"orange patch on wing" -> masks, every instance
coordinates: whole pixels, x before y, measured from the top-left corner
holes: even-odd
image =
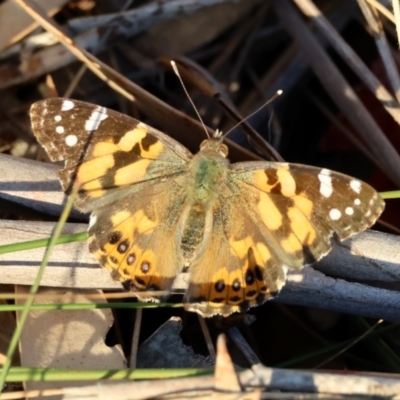
[[[289,236],[281,241],[281,245],[284,250],[288,253],[295,253],[301,250],[302,249],[302,245],[299,241],[299,240],[294,233],[290,233]]]
[[[148,134],[148,129],[146,125],[138,124],[136,128],[132,130],[127,132],[120,140],[118,144],[119,148],[124,151],[131,151],[136,144],[139,144],[141,148],[141,152],[140,157],[145,158],[156,159],[163,150],[164,146],[161,141],[157,141],[151,144],[148,149],[144,149],[142,145],[142,140],[145,139]]]
[[[125,135],[121,137],[121,138],[117,145],[120,150],[127,152],[131,151],[135,145],[141,141],[147,134],[147,129],[144,127],[139,126],[134,129],[125,133]]]
[[[82,189],[84,189],[90,197],[95,198],[97,198],[103,196],[106,192],[103,188],[103,187],[99,179],[95,179],[82,185]]]
[[[78,184],[88,182],[99,178],[105,175],[106,171],[110,168],[113,167],[115,162],[112,154],[110,154],[105,156],[93,159],[85,162],[79,167],[77,175],[77,180]]]
[[[139,210],[133,214],[128,211],[122,211],[115,214],[111,217],[112,222],[114,229],[122,233],[122,237],[127,238],[132,241],[134,241],[134,233],[143,234],[152,230],[157,226],[157,223],[146,216],[143,210]]]
[[[136,229],[140,234],[145,233],[153,229],[157,226],[157,222],[152,220],[146,216],[143,210],[138,210],[132,217],[132,227]]]
[[[270,251],[264,243],[260,242],[258,242],[255,247],[255,255],[257,263],[260,266],[265,266],[267,263],[271,258],[271,253]]]
[[[114,181],[115,185],[120,186],[124,186],[138,182],[142,180],[146,174],[147,169],[151,161],[144,159],[138,161],[134,163],[118,169],[115,174]]]
[[[303,214],[301,210],[295,207],[291,207],[288,211],[288,216],[290,220],[290,226],[293,232],[297,237],[301,243],[301,244],[306,245],[311,245],[314,241],[316,237],[316,232],[314,228],[308,218]]]
[[[268,180],[265,172],[263,171],[258,171],[253,173],[253,182],[255,186],[259,189],[268,193],[276,186],[268,184],[267,180]]]
[[[235,255],[241,259],[247,257],[248,251],[249,248],[254,246],[254,242],[252,238],[248,236],[243,239],[236,241],[231,238],[229,241],[229,243],[231,250]]]
[[[271,199],[269,195],[260,191],[260,199],[258,205],[258,209],[262,222],[266,225],[269,230],[275,230],[281,227],[282,223],[282,214]]]
[[[100,142],[96,144],[93,150],[93,157],[103,157],[107,155],[112,154],[119,150],[117,145],[111,142],[103,141],[105,142]]]
[[[311,216],[313,209],[313,202],[304,196],[297,195],[292,197],[292,199],[297,207],[302,211],[304,215],[308,217]]]
[[[131,215],[131,213],[130,212],[125,210],[126,211],[121,211],[112,215],[111,218],[112,223],[114,227],[116,227],[128,219]]]
[[[281,193],[285,196],[290,197],[294,195],[295,195],[296,185],[295,181],[292,175],[288,169],[286,168],[281,168],[277,169],[277,177],[279,178],[279,182],[281,186]]]
[[[291,197],[295,195],[296,185],[294,178],[289,170],[289,166],[283,163],[276,171],[276,176],[278,179],[278,181],[273,183],[272,185],[268,183],[267,171],[259,171],[254,173],[253,181],[255,186],[266,193],[270,193],[276,186],[279,182],[281,192],[284,196]]]
[[[158,158],[158,157],[163,150],[164,150],[164,146],[161,141],[158,141],[150,146],[148,150],[146,150],[142,149],[141,156],[145,158],[154,159]]]

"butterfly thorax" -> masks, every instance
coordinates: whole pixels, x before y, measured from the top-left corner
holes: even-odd
[[[192,204],[197,205],[211,206],[212,200],[218,197],[220,185],[225,182],[229,167],[229,162],[225,157],[226,152],[224,152],[220,149],[225,149],[218,141],[211,139],[202,143],[201,149],[192,159],[189,166],[190,175],[187,183],[188,195]]]

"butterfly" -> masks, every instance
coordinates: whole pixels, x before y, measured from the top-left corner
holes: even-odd
[[[326,169],[291,163],[260,161],[229,163],[228,148],[222,141],[222,135],[217,130],[213,137],[202,142],[199,152],[195,155],[169,136],[135,119],[103,107],[69,99],[51,98],[31,105],[31,118],[33,131],[52,161],[66,161],[59,175],[63,190],[68,193],[77,188],[75,204],[78,209],[91,213],[89,228],[89,249],[101,265],[109,270],[113,278],[122,282],[142,300],[158,300],[155,291],[170,291],[175,278],[181,272],[188,272],[188,286],[184,295],[185,308],[207,317],[218,314],[224,316],[258,305],[276,295],[284,285],[288,269],[299,269],[320,259],[330,251],[332,234],[342,240],[371,226],[384,209],[384,201],[371,186],[355,178]]]

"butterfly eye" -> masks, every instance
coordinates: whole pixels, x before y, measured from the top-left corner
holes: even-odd
[[[203,150],[207,145],[209,140],[203,140],[200,145],[200,150]]]
[[[222,142],[219,148],[219,151],[222,156],[225,157],[227,156],[229,151],[227,146],[223,143]]]

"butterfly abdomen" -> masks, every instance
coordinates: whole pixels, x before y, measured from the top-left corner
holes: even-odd
[[[206,216],[204,208],[196,207],[191,207],[187,220],[185,221],[185,225],[181,241],[181,248],[183,257],[186,265],[191,263],[190,262],[197,253],[202,241],[204,236],[205,222],[205,218]]]

